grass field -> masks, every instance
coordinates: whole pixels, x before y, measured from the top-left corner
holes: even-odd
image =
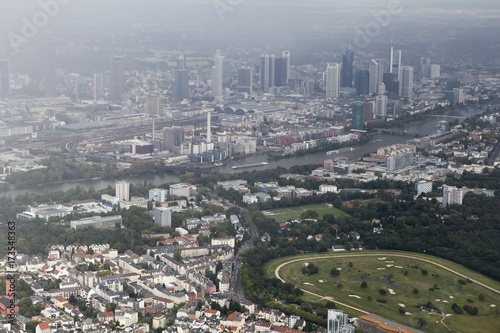
[[[500,290],[500,283],[485,277],[464,267],[445,260],[423,255],[401,252],[371,252],[300,256],[279,259],[266,266],[267,275],[274,277],[275,268],[284,263],[279,272],[282,278],[301,288],[322,296],[332,296],[335,301],[344,303],[412,327],[416,327],[428,332],[500,332],[500,318],[498,307],[500,303],[500,295],[466,279],[433,264],[418,260],[419,258],[432,261],[454,270],[490,287]],[[389,275],[391,283],[404,287],[400,289],[391,288],[381,282],[367,282],[368,288],[361,288],[361,281],[354,281],[350,278],[379,279]],[[454,302],[461,307],[467,304],[478,309],[478,315],[470,315],[465,311],[459,315],[450,308]],[[308,276],[302,275],[301,271],[306,263],[313,263],[319,267],[318,274]],[[431,301],[434,307],[442,311],[443,315],[420,310],[420,305],[425,305]],[[423,318],[429,325],[423,329],[418,326],[419,318]],[[340,275],[334,278],[330,273],[333,267],[340,269]],[[352,316],[358,316],[359,312],[346,308],[346,312]],[[314,301],[315,295],[306,294],[305,298],[310,301]],[[397,255],[415,256],[415,259],[398,257]],[[399,309],[403,304],[406,314],[400,314]],[[387,294],[383,297],[378,290],[385,289]],[[302,258],[305,260],[294,262],[289,261]],[[325,301],[317,296],[315,301]],[[414,287],[419,290],[417,294],[413,292]],[[478,295],[483,295],[484,299],[480,300]],[[422,270],[428,271],[425,276]],[[382,299],[385,303],[376,302]],[[367,256],[374,253],[377,256]]]
[[[278,222],[285,222],[289,220],[296,219],[300,219],[302,213],[308,210],[313,210],[317,212],[321,218],[326,214],[333,214],[335,217],[348,216],[347,214],[336,208],[320,204],[315,205],[308,205],[302,206],[277,209],[262,212],[267,217],[274,218]]]

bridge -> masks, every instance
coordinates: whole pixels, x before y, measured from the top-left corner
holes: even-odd
[[[413,136],[417,137],[421,134],[418,132],[409,131],[405,130],[391,129],[375,128],[374,131],[381,133],[394,135],[409,136]]]
[[[203,175],[218,175],[222,174],[218,171],[217,167],[201,168],[192,167],[186,166],[171,166],[167,165],[166,167],[165,165],[165,170],[178,173],[191,173]]]
[[[459,119],[464,120],[468,118],[468,117],[455,116],[445,115],[429,115],[429,117],[447,118]]]

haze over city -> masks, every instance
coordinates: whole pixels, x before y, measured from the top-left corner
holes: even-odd
[[[500,326],[500,221],[500,3],[496,0],[337,0],[41,0],[0,2],[0,332],[181,332],[472,333],[495,332]]]

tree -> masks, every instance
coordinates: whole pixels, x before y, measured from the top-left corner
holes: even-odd
[[[368,286],[367,282],[365,281],[364,280],[361,284],[361,288],[367,288]]]
[[[387,294],[387,290],[381,288],[380,290],[379,288],[379,293],[383,296],[385,296]]]
[[[427,325],[427,323],[425,319],[421,318],[418,319],[418,324],[422,327],[428,326]]]
[[[404,315],[406,312],[404,308],[403,307],[399,307],[399,314]]]
[[[175,250],[174,256],[174,260],[175,260],[182,264],[183,263],[181,249],[179,248]]]
[[[330,271],[331,276],[338,276],[340,275],[340,271],[336,268],[334,268],[336,267],[332,268],[331,273]]]
[[[415,288],[413,288],[413,294],[417,295],[419,293],[419,289]]]

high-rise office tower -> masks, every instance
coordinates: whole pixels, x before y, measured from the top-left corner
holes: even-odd
[[[454,88],[453,91],[453,102],[455,105],[458,104],[462,104],[464,103],[463,90],[464,89],[458,88]]]
[[[361,130],[363,129],[363,114],[364,112],[363,107],[363,103],[361,102],[354,102],[352,105],[352,129]]]
[[[373,102],[368,102],[370,103],[363,103],[363,122],[368,122],[372,120],[373,118]]]
[[[326,72],[326,98],[336,99],[340,97],[340,64],[335,63],[333,64],[328,64]]]
[[[402,79],[400,83],[401,85],[402,83],[402,92],[401,96],[404,98],[412,99],[413,89],[413,67],[409,66],[404,66],[402,70]]]
[[[240,68],[238,71],[238,92],[249,93],[247,94],[252,94],[253,90],[253,72],[251,68]]]
[[[275,54],[261,54],[261,65],[260,72],[261,88],[262,92],[267,93],[269,92],[271,87],[275,86]]]
[[[175,73],[175,80],[174,85],[175,83],[174,92],[175,100],[177,101],[181,101],[187,98],[188,98],[189,78],[189,74],[187,70],[176,70]]]
[[[220,50],[217,50],[215,56],[215,62],[213,67],[212,68],[212,95],[213,97],[218,99],[222,98],[224,93],[223,88],[223,62],[224,58],[225,57],[221,56]]]
[[[112,103],[115,104],[120,105],[122,101],[123,89],[123,76],[124,78],[123,70],[122,57],[115,57],[111,60],[110,81],[110,98]]]
[[[387,115],[387,96],[383,95],[378,95],[377,97],[376,95],[375,106],[375,111],[376,115],[382,117],[386,117]]]
[[[45,58],[45,66],[44,71],[45,69],[44,77],[45,93],[45,97],[53,97],[57,96],[57,75],[56,71],[55,60],[52,51],[49,46],[49,48],[46,53]]]
[[[280,87],[288,85],[287,84],[287,59],[285,58],[275,58],[275,66],[274,64],[275,72],[274,79],[275,83],[274,86]]]
[[[398,94],[398,90],[397,81],[396,81],[393,73],[384,73],[383,76],[383,82],[385,85],[386,91],[390,94]]]
[[[436,64],[431,64],[430,75],[430,79],[435,79],[440,77],[440,65]]]
[[[103,96],[104,86],[103,74],[101,73],[94,73],[94,83],[93,81],[94,87],[94,101],[96,101]]]
[[[392,46],[390,47],[389,66],[389,73],[393,73],[395,78],[395,80],[400,80],[402,61],[402,51],[400,50],[394,50]]]
[[[8,96],[10,93],[10,79],[9,66],[9,62],[6,60],[0,60],[0,96]]]
[[[342,60],[341,79],[341,87],[352,87],[353,77],[353,52],[349,48],[343,56]]]
[[[145,105],[146,113],[149,114],[160,115],[160,96],[158,95],[149,95],[147,96],[146,97],[146,107]]]
[[[178,55],[177,62],[177,69],[179,70],[183,70],[187,68],[186,57],[184,54],[180,54],[182,55]]]
[[[212,134],[211,131],[211,112],[207,112],[207,135],[206,133],[207,139],[207,143],[211,143]]]
[[[286,78],[285,82],[289,82],[287,81],[291,78],[290,75],[290,70],[291,56],[290,51],[283,51],[282,54],[282,58],[286,59]],[[286,86],[286,83],[285,84]]]
[[[369,88],[370,74],[368,70],[358,70],[356,73],[355,79],[356,95],[361,96],[368,95],[369,93]]]
[[[369,94],[378,93],[378,91],[379,83],[382,82],[383,78],[384,62],[382,59],[371,59],[369,65]]]
[[[458,79],[456,78],[447,78],[446,87],[446,91],[453,91],[454,88],[460,88],[460,83]]]
[[[426,57],[422,57],[420,63],[420,77],[421,79],[426,78],[430,78],[431,66],[431,59]]]

